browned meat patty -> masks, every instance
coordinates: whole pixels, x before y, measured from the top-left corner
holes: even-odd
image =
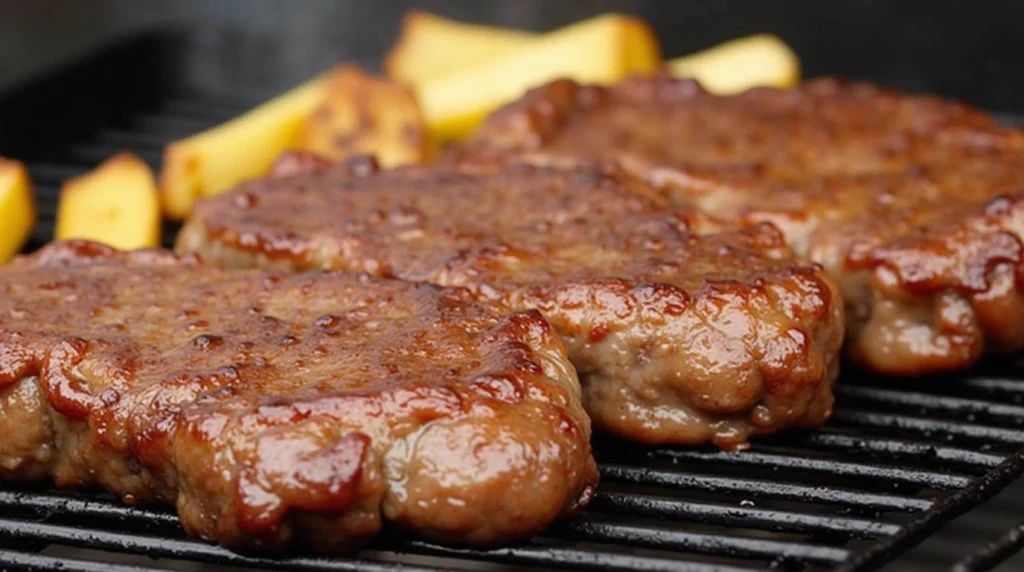
[[[504,315],[474,302],[469,292],[326,271],[302,274],[222,271],[160,251],[123,254],[90,242],[56,244],[0,270],[0,479],[29,481],[52,478],[61,486],[102,486],[132,503],[165,501],[174,504],[188,532],[233,547],[275,549],[293,546],[333,552],[352,549],[374,537],[385,523],[443,542],[487,544],[530,536],[570,509],[587,502],[598,477],[589,447],[590,421],[582,409],[578,381],[561,341],[537,311]]]
[[[849,348],[853,356],[877,371],[899,374],[916,374],[962,368],[974,363],[984,352],[1011,352],[1024,348],[1024,303],[1021,275],[1024,224],[1024,132],[999,128],[988,115],[949,101],[887,92],[871,86],[828,80],[813,81],[793,90],[756,89],[731,97],[712,96],[691,81],[658,77],[630,80],[611,88],[582,86],[570,81],[557,81],[536,90],[492,116],[461,154],[524,153],[539,161],[617,159],[627,169],[670,192],[678,203],[693,205],[719,218],[755,224],[767,221],[778,226],[799,256],[822,264],[839,283],[846,298]]]
[[[625,437],[651,443],[697,444],[712,441],[724,447],[741,446],[751,434],[772,432],[787,426],[820,426],[829,416],[842,332],[842,305],[835,288],[818,267],[793,263],[778,232],[769,226],[698,236],[689,227],[704,223],[689,213],[667,213],[667,200],[652,188],[618,170],[540,168],[524,164],[482,163],[409,168],[376,173],[366,161],[330,167],[289,159],[277,177],[242,185],[235,192],[201,203],[181,233],[176,247],[234,267],[341,268],[450,286],[467,286],[482,298],[514,311],[538,307],[562,336],[584,384],[584,403],[596,424]]]

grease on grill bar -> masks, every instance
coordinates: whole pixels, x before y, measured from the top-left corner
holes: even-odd
[[[0,570],[53,569],[118,572],[202,563],[242,569],[321,570],[488,570],[508,566],[576,569],[663,570],[743,570],[773,567],[788,570],[865,570],[874,568],[923,539],[943,522],[983,502],[1024,471],[1024,362],[983,365],[969,374],[894,385],[848,367],[838,387],[838,407],[833,420],[821,432],[788,434],[758,441],[745,453],[663,448],[647,450],[605,438],[595,442],[604,481],[591,507],[529,543],[480,551],[443,547],[391,535],[351,558],[327,558],[305,555],[270,558],[236,553],[186,537],[171,512],[158,508],[130,508],[105,494],[0,488]],[[36,248],[52,238],[56,197],[63,179],[85,172],[114,150],[133,150],[157,168],[163,145],[174,137],[217,124],[260,101],[224,95],[226,91],[175,78],[180,85],[113,93],[89,91],[104,70],[132,83],[163,74],[145,50],[176,51],[187,37],[159,35],[125,44],[78,66],[70,77],[56,76],[0,101],[0,153],[25,159],[35,182],[42,217],[29,248]],[[1019,533],[972,560],[965,559],[962,570],[979,570],[1022,542]],[[38,107],[47,101],[62,101],[71,92],[83,104],[65,112],[62,106]],[[33,133],[45,133],[45,144],[18,146]],[[166,227],[163,240],[169,244],[176,228]],[[32,119],[20,132],[15,117]],[[91,108],[90,116],[66,115]]]

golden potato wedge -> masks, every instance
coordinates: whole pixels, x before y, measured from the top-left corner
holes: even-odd
[[[532,87],[560,77],[569,77],[582,82],[608,84],[616,82],[629,75],[652,72],[661,64],[659,47],[652,31],[642,20],[614,14],[600,16],[539,36],[528,45],[483,62],[416,85],[422,108],[431,132],[440,140],[460,139],[471,132],[486,115],[497,107],[515,99]]]
[[[159,184],[160,192],[165,213],[169,218],[182,219],[187,216],[198,199],[226,191],[241,181],[263,175],[278,156],[285,150],[294,148],[306,120],[323,99],[327,82],[326,76],[320,76],[225,123],[212,129],[172,143],[165,149]]]
[[[160,201],[154,176],[146,164],[130,153],[121,153],[107,160],[94,170],[65,182],[61,190],[57,214],[56,239],[63,240],[76,238],[93,240],[124,250],[158,246],[160,241]]]
[[[414,85],[422,84],[459,70],[475,66],[528,45],[538,38],[540,34],[510,29],[462,23],[418,10],[411,10],[405,15],[398,41],[385,57],[385,71],[389,77]],[[641,20],[626,18],[625,25],[630,28],[627,58],[636,69],[643,69],[646,61],[660,57],[657,40],[649,26]]]
[[[538,35],[527,32],[462,23],[418,10],[410,10],[404,18],[398,40],[386,56],[384,62],[385,73],[390,77],[409,84],[416,85],[441,77],[457,70],[473,67],[531,43]]]
[[[761,34],[733,40],[697,53],[669,61],[666,65],[671,74],[681,77],[691,77],[698,80],[709,91],[720,94],[730,94],[758,86],[768,86],[786,88],[796,85],[800,79],[800,65],[798,56],[787,44],[777,37],[769,34]]]
[[[432,157],[434,150],[416,96],[411,88],[398,82],[369,75],[356,66],[342,66],[330,75],[323,100],[306,121],[297,145],[298,149],[312,152],[335,162],[359,154],[374,154],[382,166],[389,167],[398,165],[422,163]]]
[[[17,161],[0,158],[0,265],[18,253],[30,235],[35,224],[37,215],[31,182],[25,166]]]
[[[410,11],[404,20],[399,40],[386,58],[386,70],[389,76],[417,85],[467,67],[471,67],[527,45],[541,36],[532,33],[500,28],[465,24],[420,11]],[[792,87],[800,80],[800,62],[793,50],[776,36],[761,34],[734,40],[666,63],[673,75],[698,78],[711,92],[729,94],[756,86]],[[642,38],[644,34],[633,34],[633,38]],[[640,45],[652,45],[641,40]],[[651,30],[641,24],[645,32]],[[639,58],[646,58],[640,51]]]

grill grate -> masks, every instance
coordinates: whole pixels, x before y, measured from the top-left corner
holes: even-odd
[[[822,432],[789,434],[760,440],[744,453],[665,448],[646,449],[604,437],[595,441],[603,483],[591,506],[529,543],[483,551],[449,548],[391,535],[354,557],[261,557],[233,552],[185,537],[172,512],[123,506],[109,495],[36,489],[0,490],[0,570],[53,569],[118,572],[201,563],[228,567],[290,570],[503,569],[509,566],[630,570],[871,569],[918,542],[946,521],[988,499],[1024,471],[1024,359],[979,365],[971,374],[900,383],[848,368],[837,391],[839,408]],[[35,184],[42,218],[28,248],[35,248],[50,240],[60,184],[118,151],[129,148],[156,169],[166,142],[224,121],[262,100],[271,89],[246,87],[243,91],[190,81],[167,54],[182,50],[187,35],[163,33],[138,37],[0,100],[0,154],[26,159]],[[1023,543],[1019,529],[961,568],[975,570]],[[176,229],[168,225],[163,238],[169,244]],[[72,108],[66,103],[67,93],[77,94]]]

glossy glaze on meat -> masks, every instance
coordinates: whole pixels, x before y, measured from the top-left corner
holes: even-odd
[[[487,544],[525,538],[589,498],[598,477],[589,447],[590,423],[582,408],[579,383],[561,341],[537,311],[505,315],[475,303],[469,292],[337,272],[294,274],[222,271],[162,251],[116,252],[91,242],[57,243],[0,270],[0,479],[31,481],[53,478],[58,485],[107,488],[132,503],[167,502],[175,505],[185,528],[192,534],[234,547],[264,549],[303,547],[332,552],[351,550],[375,536],[385,523],[441,542]]]
[[[729,98],[708,94],[692,81],[658,77],[630,80],[609,89],[560,80],[537,89],[492,116],[459,155],[526,154],[538,161],[617,160],[627,169],[670,193],[676,203],[692,206],[719,218],[746,224],[769,222],[781,229],[797,255],[822,264],[840,284],[847,303],[848,347],[853,356],[876,371],[899,374],[916,374],[957,369],[972,365],[984,352],[1012,352],[1024,348],[1024,292],[1021,281],[1022,241],[1024,234],[1024,132],[997,127],[989,116],[959,104],[934,98],[891,93],[868,85],[818,79],[793,90],[756,89]]]
[[[243,185],[234,192],[201,203],[179,236],[177,248],[234,267],[268,266],[291,269],[340,268],[470,289],[480,297],[513,311],[538,307],[564,339],[584,385],[585,406],[597,425],[625,437],[651,443],[743,445],[751,434],[772,432],[784,427],[821,425],[830,413],[842,328],[842,305],[834,286],[817,267],[793,263],[779,233],[768,225],[735,232],[695,234],[695,226],[707,232],[714,223],[689,212],[670,213],[663,194],[614,167],[556,168],[498,161],[377,171],[366,161],[329,167],[291,157],[277,176]]]

